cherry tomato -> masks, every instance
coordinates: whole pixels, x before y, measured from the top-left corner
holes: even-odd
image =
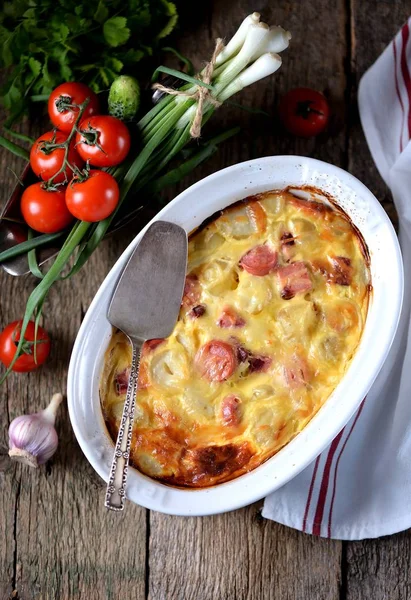
[[[235,352],[233,346],[226,342],[219,340],[211,340],[199,349],[195,357],[195,362],[199,370],[203,377],[210,381],[224,381],[232,375],[237,365],[237,361]]]
[[[85,161],[89,160],[90,164],[100,167],[110,167],[120,164],[126,157],[130,148],[130,135],[127,127],[122,121],[111,116],[101,116],[97,115],[83,120],[80,125],[80,132],[76,134],[76,148],[80,155]]]
[[[96,170],[91,170],[87,179],[82,182],[74,178],[67,188],[66,195],[66,202],[68,210],[78,219],[90,222],[96,222],[104,219],[112,213],[118,204],[120,194],[118,185],[115,179],[108,172]]]
[[[54,89],[49,98],[48,103],[48,110],[49,116],[54,126],[60,130],[69,133],[72,128],[79,111],[78,107],[72,105],[80,105],[89,97],[89,102],[83,114],[83,118],[89,117],[99,112],[99,102],[95,93],[87,86],[81,83],[72,83],[68,82],[60,85]]]
[[[21,354],[11,369],[16,372],[25,372],[32,371],[44,363],[48,356],[50,351],[50,339],[47,333],[40,325],[37,330],[37,336],[35,336],[35,323],[29,320],[24,336],[24,341]],[[17,346],[20,339],[22,321],[14,321],[5,327],[0,336],[0,361],[8,368],[16,353]]]
[[[59,189],[55,191],[49,191],[43,188],[43,184],[39,182],[31,185],[24,190],[21,199],[21,211],[25,221],[33,230],[43,233],[54,233],[62,230],[68,226],[74,218],[67,208],[65,200],[65,189]]]
[[[43,180],[47,180],[53,177],[60,169],[63,163],[65,152],[65,148],[58,148],[52,149],[48,148],[48,143],[61,144],[67,140],[68,135],[59,131],[51,131],[44,134],[37,139],[33,145],[30,152],[30,165],[35,174]],[[76,150],[73,143],[70,144],[67,159],[70,165],[80,167],[85,163]],[[72,171],[68,165],[66,169],[53,179],[54,183],[60,183],[72,178]]]
[[[296,88],[285,94],[280,102],[279,111],[280,116],[285,127],[289,132],[297,136],[304,137],[316,136],[324,130],[328,123],[330,112],[328,103],[324,95],[317,91],[307,88]]]

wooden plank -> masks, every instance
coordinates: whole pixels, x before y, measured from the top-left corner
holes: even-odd
[[[53,337],[52,357],[45,368],[27,375],[12,374],[0,391],[0,408],[4,425],[0,465],[0,534],[3,542],[0,546],[0,600],[6,600],[14,589],[20,600],[53,600],[60,599],[113,600],[122,597],[132,600],[142,600],[145,596],[146,510],[130,503],[125,514],[107,514],[104,505],[105,486],[86,460],[75,439],[65,405],[60,411],[57,423],[60,446],[49,466],[35,471],[23,466],[12,464],[6,454],[8,421],[19,415],[36,411],[45,406],[54,390],[65,392],[67,371],[71,349],[85,311],[110,267],[134,234],[130,231],[102,245],[83,272],[73,280],[59,283],[51,292],[44,308],[44,319]],[[2,325],[23,315],[26,298],[35,284],[33,277],[15,278],[8,276],[1,269],[0,276]],[[20,172],[22,164],[3,151],[0,162],[3,197],[7,197],[15,179],[8,167]]]
[[[410,574],[411,554],[411,537],[409,531],[399,535],[387,537],[379,540],[368,540],[346,543],[344,550],[346,561],[344,568],[343,585],[347,600],[367,600],[371,597],[375,600],[401,600],[411,597]],[[402,0],[394,2],[376,2],[372,0],[352,0],[351,19],[352,44],[351,49],[351,61],[353,74],[351,96],[354,102],[359,81],[363,73],[374,62],[409,16],[409,2]],[[379,176],[372,159],[362,132],[356,108],[351,111],[349,157],[349,167],[351,172],[362,180],[379,199],[395,224],[397,218],[389,190]]]
[[[11,462],[7,454],[8,446],[8,426],[11,419],[18,415],[14,411],[22,406],[21,396],[29,391],[23,381],[17,391],[11,378],[0,389],[0,412],[2,425],[0,451],[0,538],[2,542],[0,546],[0,600],[6,600],[15,588],[17,551],[17,543],[16,518],[20,503],[20,492],[21,486],[20,469]],[[15,177],[12,172],[19,173],[24,163],[18,158],[1,149],[0,176],[2,202],[6,199],[9,192],[15,184]],[[16,280],[10,278],[6,290],[3,286],[6,278],[1,269],[0,280],[1,291],[0,314],[1,327],[10,320],[15,319],[13,296],[16,292]],[[23,129],[27,130],[27,124],[23,124]]]
[[[361,128],[356,101],[357,90],[359,81],[362,75],[375,61],[395,35],[410,14],[410,3],[406,0],[385,1],[365,0],[352,0],[350,29],[351,33],[351,48],[350,52],[352,76],[351,83],[351,108],[349,116],[350,143],[349,148],[349,170],[368,186],[380,201],[395,224],[397,218],[389,190],[383,182],[376,169]]]
[[[411,537],[410,530],[400,534],[373,540],[354,542],[347,544],[346,558],[347,562],[346,573],[346,600],[357,600],[405,600],[411,598]]]
[[[207,600],[217,598],[228,600],[281,600],[302,598],[336,600],[339,596],[341,543],[316,539],[258,517],[258,504],[242,510],[214,517],[191,519],[169,517],[153,512],[150,516],[149,575],[149,599],[154,600]],[[299,154],[317,157],[342,166],[346,165],[345,92],[346,21],[345,6],[343,0],[292,3],[285,1],[264,4],[263,15],[268,22],[280,24],[291,30],[293,37],[291,48],[283,54],[283,67],[276,75],[244,91],[236,100],[248,106],[261,108],[269,113],[270,118],[250,114],[232,107],[222,107],[214,116],[205,132],[221,130],[240,122],[244,128],[241,137],[227,142],[217,155],[191,177],[193,181],[222,167],[255,157],[272,154]],[[290,88],[306,85],[322,90],[331,98],[337,114],[329,134],[313,140],[298,140],[284,132],[274,117],[279,96]],[[188,56],[206,59],[211,54],[215,37],[231,35],[241,19],[262,5],[256,2],[227,0],[214,3],[213,9],[207,17],[203,12],[197,26],[187,26],[179,44],[181,51]],[[204,21],[209,23],[208,31],[204,26]]]
[[[287,600],[305,598],[312,600],[337,600],[339,596],[340,544],[306,535],[261,518],[259,511],[259,503],[238,511],[206,518],[180,518],[151,513],[150,562],[150,600],[212,600],[216,598],[227,600]]]
[[[7,454],[6,445],[2,440],[2,444],[0,456],[0,538],[2,542],[0,546],[0,600],[8,598],[14,588],[15,558],[16,543],[15,532],[15,519],[19,498],[19,491],[20,481],[13,473],[14,469],[11,464]],[[2,418],[2,423],[6,422],[7,416],[3,410],[4,403],[3,398],[0,405],[2,414],[5,414],[5,419]]]

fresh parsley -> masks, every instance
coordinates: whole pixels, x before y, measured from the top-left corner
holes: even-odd
[[[48,95],[55,86],[66,80],[76,80],[83,81],[97,92],[108,89],[113,80],[121,73],[135,74],[136,66],[144,57],[151,56],[161,39],[167,36],[175,27],[178,16],[175,4],[168,0],[88,0],[82,3],[75,0],[13,0],[4,2],[0,18],[0,67],[7,69],[6,81],[1,91],[3,105],[9,114],[8,124],[26,111],[30,97]]]

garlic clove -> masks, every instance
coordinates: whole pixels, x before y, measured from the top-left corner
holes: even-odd
[[[63,398],[62,394],[58,393],[53,395],[48,407],[39,413],[19,416],[11,422],[9,429],[9,456],[13,459],[33,467],[37,467],[42,464],[48,461],[55,452],[58,445],[58,438],[57,433],[54,427],[55,419],[58,408],[61,403]]]

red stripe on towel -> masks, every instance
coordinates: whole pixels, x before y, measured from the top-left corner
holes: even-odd
[[[401,121],[400,146],[400,152],[404,151],[403,150],[403,139],[404,123],[405,111],[404,107],[400,93],[398,81],[397,71],[398,65],[397,53],[396,44],[396,39],[394,38],[393,42],[394,64],[394,68],[395,86],[396,92],[401,108],[401,114],[402,112]]]
[[[365,401],[365,397],[357,412],[355,419],[341,449],[336,461],[335,471],[334,475],[333,488],[329,514],[328,527],[328,538],[332,537],[331,536],[332,518],[334,502],[336,490],[336,485],[339,463],[348,441],[362,411]]]
[[[302,532],[306,532],[307,519],[310,506],[315,481],[318,468],[319,462],[321,455],[319,455],[316,460],[315,463],[314,469],[310,486],[303,520]]]
[[[315,535],[321,535],[321,528],[324,511],[328,490],[331,467],[334,455],[337,449],[345,428],[340,432],[336,437],[331,444],[326,461],[321,484],[317,505],[313,525],[312,533]]]
[[[409,103],[408,112],[408,139],[411,139],[411,79],[410,74],[408,68],[406,51],[410,32],[408,22],[406,22],[401,31],[403,44],[401,51],[401,59],[400,64],[405,86],[408,94]]]

